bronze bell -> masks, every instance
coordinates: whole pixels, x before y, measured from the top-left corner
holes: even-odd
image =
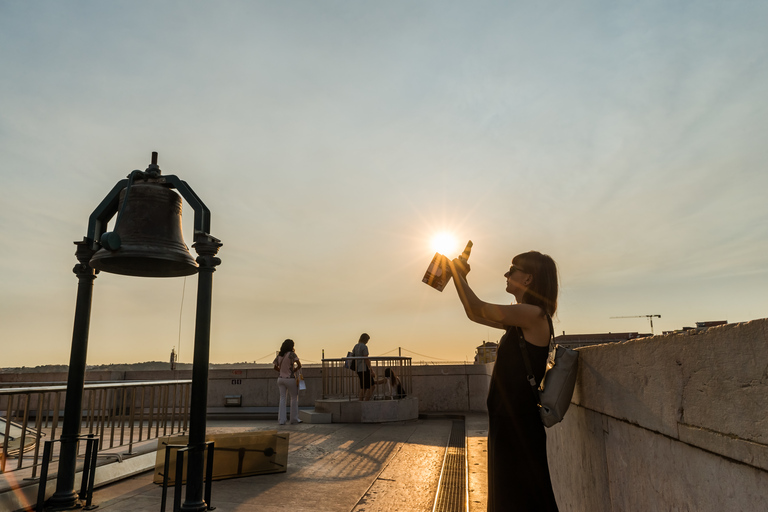
[[[134,183],[121,191],[119,198],[118,215],[114,231],[102,237],[102,248],[97,251],[90,261],[90,266],[100,271],[124,275],[146,277],[174,277],[191,275],[197,272],[198,266],[184,242],[181,227],[181,216],[182,208],[181,197],[174,191],[160,184],[149,181]],[[127,204],[124,204],[128,192]]]

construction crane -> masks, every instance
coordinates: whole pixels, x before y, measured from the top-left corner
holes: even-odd
[[[648,318],[650,322],[650,326],[652,333],[653,334],[654,334],[653,325],[653,319],[654,317],[661,318],[661,315],[655,314],[656,315],[651,314],[653,315],[644,315],[624,316],[620,316],[610,317],[611,319],[626,318]]]

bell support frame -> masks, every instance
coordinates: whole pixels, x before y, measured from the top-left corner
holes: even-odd
[[[130,179],[126,178],[118,182],[90,215],[85,240],[93,250],[99,250],[101,237],[106,231],[108,222],[118,211],[120,192],[129,186]],[[194,240],[198,241],[202,236],[207,240],[210,236],[210,211],[188,184],[174,175],[170,175],[157,178],[150,178],[160,185],[176,189],[192,208],[194,212]],[[147,177],[147,172],[137,170],[130,173]]]

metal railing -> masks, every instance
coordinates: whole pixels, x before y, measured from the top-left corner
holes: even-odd
[[[370,360],[373,372],[375,385],[372,399],[387,399],[392,397],[387,394],[389,388],[384,381],[386,368],[391,370],[400,380],[406,394],[410,394],[412,390],[411,357],[381,356],[378,357],[348,357],[322,360],[322,387],[324,399],[335,398],[358,399],[360,387],[358,373],[349,369],[348,361],[354,360],[356,364],[362,364],[365,359]]]
[[[187,430],[189,411],[191,380],[167,380],[163,381],[129,381],[85,384],[81,414],[81,434],[91,434],[98,437],[98,450],[128,446],[127,454],[132,454],[134,444]],[[0,455],[0,473],[32,468],[31,478],[36,478],[38,468],[42,463],[39,446],[45,437],[53,441],[60,432],[63,416],[66,385],[42,386],[0,389],[0,436],[2,444]]]

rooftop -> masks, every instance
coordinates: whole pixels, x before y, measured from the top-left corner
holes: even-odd
[[[213,482],[211,504],[220,512],[281,511],[433,511],[453,420],[447,415],[434,415],[407,422],[376,424],[304,424],[280,426],[280,431],[290,432],[290,439],[287,472],[217,481]],[[95,490],[93,503],[106,512],[160,511],[162,487],[152,483],[153,474],[150,470]],[[487,417],[483,414],[465,414],[469,511],[484,511],[486,507],[486,455]],[[211,433],[251,432],[279,428],[274,420],[209,420],[207,431]],[[169,489],[167,510],[172,510],[173,489]]]

